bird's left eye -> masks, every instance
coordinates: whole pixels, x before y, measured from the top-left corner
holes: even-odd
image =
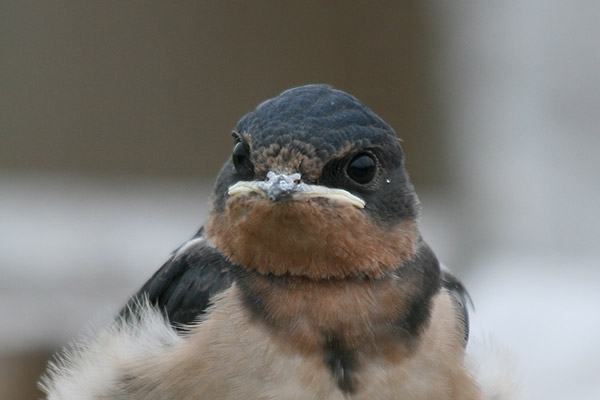
[[[248,156],[247,151],[243,143],[241,142],[237,142],[234,146],[232,153],[232,160],[235,167],[237,169],[245,162]]]
[[[377,164],[375,160],[371,154],[367,153],[359,153],[351,159],[347,166],[346,171],[348,176],[354,181],[360,184],[364,184],[368,183],[373,180],[376,174],[377,170]]]

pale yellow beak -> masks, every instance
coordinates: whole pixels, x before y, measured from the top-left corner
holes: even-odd
[[[325,198],[337,202],[345,203],[361,209],[366,205],[365,201],[343,189],[336,189],[318,185],[311,185],[305,184],[300,181],[300,174],[294,174],[288,175],[269,172],[266,181],[240,181],[229,187],[228,194],[231,196],[247,193],[256,193],[273,201],[279,201],[289,199],[314,198]]]

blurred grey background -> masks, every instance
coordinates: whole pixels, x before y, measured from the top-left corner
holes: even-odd
[[[0,6],[0,399],[37,399],[36,382],[51,354],[90,326],[102,326],[120,306],[204,220],[211,183],[232,148],[229,133],[243,114],[289,87],[310,83],[327,83],[355,95],[393,126],[403,141],[408,169],[423,203],[422,231],[442,261],[464,279],[476,305],[472,322],[473,342],[492,340],[513,354],[516,370],[532,399],[600,399],[600,322],[598,281],[600,277],[600,182],[600,3],[592,1],[418,2],[277,2],[207,2],[73,1],[36,2],[3,0]]]

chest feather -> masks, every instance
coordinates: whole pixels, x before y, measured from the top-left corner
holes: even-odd
[[[464,367],[461,331],[456,321],[452,303],[447,293],[442,291],[434,297],[431,320],[414,351],[402,358],[390,358],[383,355],[357,353],[360,369],[355,371],[356,389],[350,394],[341,389],[334,378],[322,352],[301,352],[287,345],[264,324],[250,317],[239,296],[238,289],[235,285],[217,298],[213,309],[205,321],[192,328],[186,340],[176,348],[169,349],[169,354],[161,356],[160,363],[148,363],[139,366],[134,382],[137,390],[146,386],[142,381],[161,383],[152,385],[151,394],[140,394],[139,398],[152,399],[170,398],[187,399],[207,398],[216,399],[399,399],[479,399],[479,393]],[[162,379],[153,379],[159,373]]]

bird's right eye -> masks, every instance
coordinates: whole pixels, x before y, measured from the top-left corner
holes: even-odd
[[[233,148],[232,155],[232,160],[235,168],[238,169],[245,163],[248,157],[248,154],[246,148],[243,143],[238,141],[239,142],[236,142]]]

